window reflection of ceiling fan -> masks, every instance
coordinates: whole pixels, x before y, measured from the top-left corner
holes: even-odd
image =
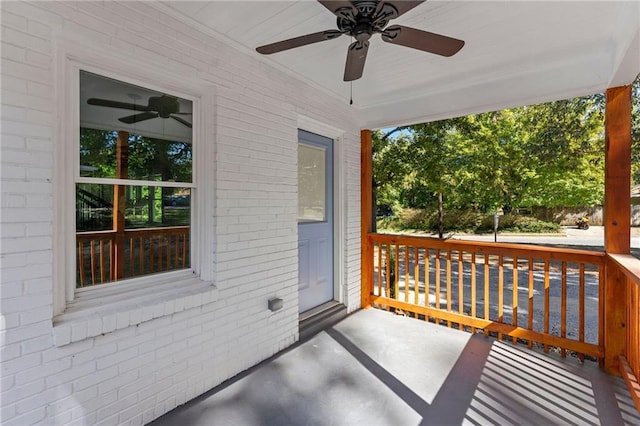
[[[159,117],[164,118],[171,118],[188,127],[191,128],[192,124],[177,115],[190,115],[193,113],[180,112],[180,105],[177,97],[166,95],[150,97],[148,101],[148,106],[103,99],[93,98],[88,99],[87,103],[91,105],[131,110],[143,112],[119,118],[118,120],[124,123],[131,124]]]
[[[400,45],[443,56],[451,56],[459,51],[464,45],[464,41],[453,38],[400,25],[387,26],[390,20],[397,18],[425,1],[395,0],[317,0],[321,4],[337,17],[337,29],[332,29],[293,38],[258,47],[257,52],[264,54],[271,54],[327,40],[335,39],[343,34],[352,37],[355,41],[349,46],[344,75],[344,81],[351,81],[359,79],[362,75],[369,46],[369,40],[374,33],[379,33],[384,42]]]

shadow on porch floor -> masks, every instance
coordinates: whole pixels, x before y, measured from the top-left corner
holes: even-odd
[[[378,425],[474,425],[495,424],[540,425],[563,424],[596,425],[639,425],[640,416],[635,409],[622,379],[604,374],[592,361],[581,365],[574,357],[565,359],[475,335],[373,309],[360,311],[298,346],[284,352],[156,420],[153,425]]]

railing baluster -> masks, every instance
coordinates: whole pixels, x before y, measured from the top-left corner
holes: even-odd
[[[387,298],[391,298],[390,288],[391,284],[391,278],[390,274],[391,268],[391,258],[392,260],[391,251],[391,245],[387,244],[385,247],[385,266],[386,270],[385,285],[385,295]],[[390,306],[387,306],[387,311],[390,311]]]
[[[134,247],[135,249],[134,243],[134,239],[135,238],[131,237],[127,239],[129,244],[129,276],[136,276],[135,271],[134,264],[135,266],[134,259]]]
[[[84,255],[84,242],[79,240],[78,245],[78,256],[80,284],[80,288],[85,286],[85,276],[86,270],[85,272]]]
[[[154,256],[154,242],[155,238],[153,236],[149,236],[148,238],[149,242],[149,271],[151,274],[154,270],[154,264],[153,260]]]
[[[578,326],[579,330],[578,333],[580,342],[585,342],[585,276],[585,264],[580,262],[579,267],[579,286],[578,309]],[[581,361],[584,361],[584,354],[579,352],[578,356]]]
[[[604,347],[604,299],[605,275],[604,266],[600,264],[598,272],[598,299],[599,303],[598,316],[598,344]],[[600,367],[604,368],[604,357],[601,357],[599,360]]]
[[[503,315],[504,313],[504,273],[504,260],[502,255],[499,255],[498,260],[498,322],[502,323],[504,319]],[[502,333],[498,333],[498,340],[502,341]]]
[[[452,303],[451,298],[452,294],[451,285],[451,250],[447,250],[446,259],[446,295],[447,311],[452,312]],[[451,321],[447,321],[448,327],[451,327]]]
[[[549,335],[549,321],[550,299],[550,291],[549,284],[550,286],[549,269],[549,260],[545,258],[544,265],[544,333]],[[549,345],[544,343],[544,352],[549,352]]]
[[[518,325],[518,257],[513,255],[513,273],[512,296],[512,323],[516,328]],[[517,344],[517,337],[513,336],[512,341],[513,344]]]
[[[434,257],[436,271],[435,280],[435,284],[436,290],[435,294],[436,296],[435,305],[436,309],[440,309],[441,305],[440,301],[441,299],[440,295],[441,295],[441,277],[440,254],[440,249],[436,249],[435,252],[435,259]],[[437,320],[436,323],[440,323]]]
[[[561,265],[561,311],[560,315],[561,319],[561,330],[560,335],[562,338],[566,338],[567,320],[567,262],[563,261]],[[561,357],[566,357],[566,349],[561,348]]]
[[[424,261],[425,267],[424,278],[425,276],[424,283],[425,306],[430,306],[430,251],[428,247],[424,247]],[[429,319],[425,314],[425,320],[428,321]]]
[[[490,275],[489,260],[489,256],[486,252],[484,255],[484,317],[485,320],[489,320],[490,314],[490,281],[489,277]],[[489,330],[485,328],[484,333],[486,338],[489,336]]]
[[[91,285],[92,285],[96,284],[96,262],[95,255],[96,257],[95,246],[95,240],[91,240],[90,246],[91,266],[91,274],[92,280]]]
[[[420,251],[417,245],[414,248],[414,304],[419,305],[419,275],[420,277],[419,268],[419,262],[420,258],[419,253]]]
[[[629,305],[627,309],[630,317],[628,322],[630,325],[628,329],[629,338],[628,349],[628,361],[637,378],[640,377],[640,286],[632,281],[630,279],[627,284]]]
[[[99,246],[100,254],[100,282],[103,283],[105,282],[105,277],[104,256],[104,240],[100,240],[100,248]]]
[[[529,257],[529,262],[528,288],[528,330],[533,330],[534,310],[534,266],[535,266],[533,257]],[[531,350],[533,344],[532,340],[528,338],[528,346]]]
[[[471,251],[471,314],[472,318],[476,318],[477,291],[476,266],[476,253]],[[472,327],[472,332],[474,335],[476,331],[476,327]]]
[[[172,269],[172,257],[173,259],[172,252],[172,234],[169,232],[166,237],[167,251],[167,268],[165,269],[169,270]]]
[[[169,269],[169,260],[170,256],[169,251],[169,245],[168,236],[165,234],[161,236],[161,256],[164,251],[164,261],[162,261],[161,266],[161,271],[164,271]],[[166,249],[162,250],[162,248],[163,247]]]
[[[138,237],[139,257],[139,263],[140,273],[143,274],[145,273],[144,266],[144,244],[143,239],[141,236],[139,239]]]
[[[404,300],[407,304],[409,301],[409,277],[410,279],[409,272],[409,264],[410,266],[409,257],[409,248],[408,244],[406,245],[405,246],[404,257],[405,273],[404,296]]]
[[[463,260],[464,252],[460,250],[458,253],[458,311],[460,314],[464,314],[464,305],[463,282]],[[463,330],[463,324],[460,322],[458,326],[460,330]]]
[[[382,256],[382,244],[378,243],[377,246],[377,258],[378,262],[377,263],[378,273],[377,277],[378,289],[378,295],[382,295],[382,276],[383,276],[382,272],[384,265],[383,267]]]
[[[400,253],[398,244],[395,244],[394,255],[395,253],[394,260],[394,273],[395,281],[393,284],[393,289],[394,299],[399,300],[399,257]]]
[[[179,234],[174,234],[175,242],[175,251],[174,264],[174,268],[176,268],[177,270],[179,263]]]
[[[115,281],[116,277],[115,264],[115,247],[114,240],[113,238],[109,240],[109,272],[111,281]]]

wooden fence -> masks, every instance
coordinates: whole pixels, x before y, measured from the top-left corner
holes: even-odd
[[[500,244],[369,233],[372,255],[365,267],[372,270],[362,275],[371,277],[370,303],[380,308],[398,310],[409,315],[470,330],[482,329],[485,334],[495,333],[499,339],[508,338],[514,343],[539,344],[547,351],[552,347],[558,348],[563,357],[567,351],[573,351],[582,359],[586,355],[602,359],[602,310],[601,305],[604,277],[604,253],[513,244]]]
[[[619,356],[620,373],[626,382],[637,409],[640,411],[640,383],[638,379],[640,376],[640,261],[634,257],[629,255],[608,254],[609,263],[607,267],[618,269],[624,276],[623,284],[625,288],[623,289],[622,294],[626,294],[626,302],[623,306],[622,319],[626,327],[626,345],[624,345],[624,355]]]
[[[152,273],[190,267],[190,253],[189,226],[177,226],[175,227],[150,228],[126,230],[121,236],[115,231],[80,232],[76,234],[77,246],[77,287],[84,287]],[[118,258],[122,266],[118,268]]]

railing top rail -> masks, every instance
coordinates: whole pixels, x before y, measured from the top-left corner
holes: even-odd
[[[165,227],[143,228],[129,229],[125,230],[125,234],[140,234],[140,236],[145,235],[153,234],[172,233],[184,233],[189,231],[190,227],[188,226],[171,226],[169,227]]]
[[[370,233],[369,238],[374,242],[389,244],[409,245],[417,247],[423,247],[435,249],[458,250],[486,254],[505,255],[564,261],[590,263],[600,265],[604,262],[605,253],[585,250],[540,246],[529,244],[499,243],[452,239],[444,240],[437,238],[422,236],[412,236],[397,234],[388,234]]]
[[[631,255],[625,254],[613,254],[607,253],[607,257],[613,261],[622,271],[628,279],[636,285],[640,287],[640,260],[635,257]]]
[[[76,235],[77,239],[87,240],[103,238],[110,238],[115,237],[117,231],[113,230],[104,230],[102,231],[89,231],[77,232]]]
[[[124,230],[125,234],[134,234],[141,236],[154,234],[175,233],[181,233],[188,232],[190,227],[188,226],[171,226],[167,227],[139,228]],[[76,233],[77,237],[85,240],[90,239],[111,237],[116,235],[116,230],[104,230],[102,231],[85,231]]]

